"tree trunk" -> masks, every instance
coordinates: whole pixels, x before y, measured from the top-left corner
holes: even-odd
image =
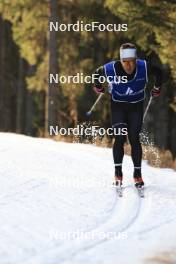
[[[25,92],[24,75],[24,62],[22,58],[20,58],[19,61],[19,72],[17,88],[17,103],[16,126],[16,132],[19,133],[23,133],[24,127],[24,110]]]
[[[4,121],[5,123],[4,116],[5,118],[4,111],[4,103],[5,85],[5,67],[6,63],[5,58],[5,25],[1,17],[0,15],[0,18],[0,52],[0,114],[1,118],[0,119],[0,129],[3,130],[4,130]]]
[[[56,90],[58,85],[53,83],[54,84],[49,83],[48,88],[48,90],[46,94],[46,100],[47,100],[46,104],[46,108],[45,127],[45,133],[48,134],[49,128],[49,126],[54,125],[52,126],[56,125],[56,113],[58,105],[57,106]],[[57,32],[53,30],[54,31],[50,31],[49,38],[49,73],[56,74],[58,73],[58,68],[57,39]],[[49,21],[56,22],[58,19],[58,0],[50,0],[50,14]]]

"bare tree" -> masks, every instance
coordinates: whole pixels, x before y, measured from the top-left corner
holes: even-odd
[[[57,95],[56,91],[57,85],[53,83],[49,83],[48,85],[48,89],[46,99],[46,111],[45,130],[46,134],[48,134],[48,130],[50,125],[55,125],[56,120],[57,106]],[[58,73],[58,68],[57,39],[57,31],[53,30],[49,32],[49,73],[56,74]],[[58,19],[58,0],[50,0],[49,3],[49,11],[50,9],[49,21],[56,22]]]

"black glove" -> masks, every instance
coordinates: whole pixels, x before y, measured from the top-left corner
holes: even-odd
[[[151,91],[152,98],[153,96],[154,98],[160,96],[161,91],[161,87],[157,87],[154,86],[154,87]]]
[[[105,93],[105,89],[102,87],[98,87],[94,86],[93,89],[97,94],[104,93]]]

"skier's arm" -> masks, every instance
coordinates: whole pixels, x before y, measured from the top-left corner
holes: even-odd
[[[100,83],[99,79],[102,75],[103,76],[105,77],[105,73],[104,68],[105,67],[101,66],[97,69],[96,69],[95,73],[93,74],[95,74],[94,83],[93,90],[97,93],[104,93],[105,91],[104,87],[103,87],[102,83]]]
[[[153,75],[155,80],[154,81],[154,87],[151,91],[151,95],[154,97],[158,97],[160,95],[161,91],[162,84],[163,80],[163,72],[159,67],[151,65],[148,62],[147,66],[148,76]]]

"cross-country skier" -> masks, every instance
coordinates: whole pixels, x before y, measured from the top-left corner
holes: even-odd
[[[120,60],[112,61],[100,67],[96,71],[97,77],[94,86],[94,91],[97,93],[104,93],[105,90],[98,77],[103,76],[107,78],[110,77],[113,81],[115,77],[119,77],[126,76],[127,82],[119,82],[111,81],[109,84],[109,89],[111,96],[111,108],[112,128],[122,128],[126,127],[128,131],[128,136],[131,147],[131,155],[134,166],[134,170],[133,174],[135,186],[141,188],[144,184],[141,172],[142,150],[140,139],[140,133],[143,121],[143,104],[145,96],[145,87],[148,80],[148,74],[152,74],[155,78],[154,88],[151,91],[151,95],[156,98],[160,95],[162,80],[162,71],[157,67],[152,66],[144,60],[138,59],[137,56],[137,51],[135,45],[130,43],[125,43],[120,48]],[[124,144],[126,140],[126,135],[116,135],[113,147],[113,154],[115,170],[115,184],[121,186],[123,179],[122,164],[124,153]]]

